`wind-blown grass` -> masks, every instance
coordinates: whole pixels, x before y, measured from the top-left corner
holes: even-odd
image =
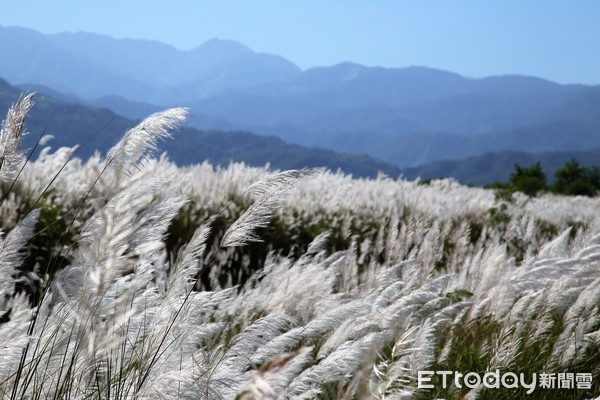
[[[181,169],[163,157],[139,162],[186,117],[187,110],[177,109],[155,114],[125,135],[107,156],[96,155],[89,160],[69,159],[73,149],[44,150],[38,160],[27,163],[0,210],[1,225],[7,233],[0,244],[0,392],[4,398],[141,398],[272,399],[525,398],[524,390],[443,388],[438,380],[433,390],[418,390],[416,382],[418,370],[446,370],[483,373],[497,369],[527,374],[545,372],[592,373],[593,383],[591,390],[535,390],[533,398],[590,398],[600,393],[600,225],[597,214],[600,199],[545,196],[533,199],[518,196],[511,204],[495,199],[492,191],[463,187],[448,179],[427,185],[382,177],[361,181],[339,173],[302,170],[276,173],[239,164],[217,169],[206,163]],[[13,154],[18,163],[25,162],[13,143],[0,141],[0,154]],[[4,123],[8,137],[23,127],[15,123]],[[43,191],[37,211],[26,213]],[[48,191],[44,190],[57,171],[64,167]],[[53,226],[61,226],[70,233],[52,231]],[[16,106],[21,116],[29,107]],[[48,268],[60,258],[64,265]]]

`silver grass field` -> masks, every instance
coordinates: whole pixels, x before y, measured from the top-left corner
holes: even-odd
[[[127,133],[108,153],[83,161],[75,156],[76,148],[51,149],[52,142],[42,138],[40,155],[34,162],[20,145],[33,96],[27,94],[9,110],[0,132],[1,227],[0,252],[0,395],[6,399],[453,399],[591,399],[600,395],[600,199],[546,195],[533,199],[517,193],[511,201],[496,198],[493,191],[462,186],[450,179],[424,183],[385,178],[365,180],[327,171],[303,170],[276,172],[235,163],[223,168],[204,164],[180,168],[163,156],[156,158],[161,140],[168,139],[189,114],[186,109],[173,109],[152,115]],[[496,372],[523,373],[530,382],[532,374],[585,374],[593,379],[588,388],[505,388],[467,387],[433,377],[430,389],[418,388],[419,371]]]

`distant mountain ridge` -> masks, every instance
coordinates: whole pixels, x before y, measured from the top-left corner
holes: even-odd
[[[531,153],[508,151],[479,155],[460,160],[443,160],[403,170],[402,175],[407,179],[433,179],[451,177],[464,184],[483,185],[498,182],[508,182],[510,175],[514,170],[515,163],[528,168],[539,161],[549,183],[553,180],[554,173],[567,162],[574,159],[579,161],[581,165],[588,167],[600,167],[600,148],[591,150]]]
[[[490,152],[515,151],[532,153],[552,151],[576,151],[600,148],[600,127],[575,121],[560,121],[549,123],[520,127],[496,133],[471,136],[441,133],[427,133],[398,136],[392,135],[376,135],[346,134],[334,135],[317,141],[316,145],[328,149],[334,142],[338,151],[351,153],[360,149],[368,154],[376,154],[378,158],[404,168],[430,163],[435,161],[452,159],[457,160]]]
[[[215,164],[226,164],[231,161],[243,161],[251,165],[264,165],[269,162],[274,168],[284,169],[305,166],[325,166],[334,170],[339,168],[356,176],[375,176],[380,170],[395,178],[400,171],[389,164],[375,160],[365,155],[341,154],[322,149],[310,149],[297,145],[289,145],[276,137],[262,136],[246,132],[222,132],[213,130],[199,131],[192,129],[185,129],[177,134],[175,140],[162,143],[160,148],[168,152],[170,157],[180,164],[196,163],[206,159]],[[543,151],[542,147],[533,149],[541,152],[508,151],[490,152],[461,159],[436,161],[405,169],[401,173],[406,179],[452,177],[465,184],[483,185],[489,183],[507,181],[516,163],[525,166],[540,162],[549,179],[566,161],[577,159],[585,166],[598,166],[600,158],[600,135],[590,135],[598,141],[582,142],[577,138],[567,137],[558,144],[567,149],[570,142],[581,149],[570,151]],[[104,151],[117,141],[126,130],[133,126],[135,122],[115,115],[107,109],[100,109],[68,103],[72,97],[53,91],[59,97],[66,97],[66,102],[47,95],[52,89],[40,86],[41,91],[47,94],[35,96],[37,103],[27,121],[28,129],[33,133],[26,137],[26,146],[31,147],[38,134],[46,127],[57,137],[49,144],[54,147],[69,146],[82,142],[85,138],[108,123],[101,131],[102,138],[96,139],[91,147],[82,148],[79,155],[86,158],[96,149]],[[462,137],[448,135],[448,141],[439,143],[439,147],[449,149],[452,142],[458,147],[469,149],[477,143],[484,145],[486,136]],[[0,79],[0,108],[5,109],[18,97],[20,90]],[[522,140],[524,149],[531,149],[531,139],[517,131],[503,135],[517,142]],[[561,124],[552,129],[547,128],[549,142],[553,142],[552,130],[560,140]],[[406,155],[415,151],[406,141]],[[119,99],[105,99],[113,104]],[[484,152],[487,148],[481,148],[473,152]],[[587,115],[587,110],[582,108],[581,112]],[[590,146],[598,149],[587,150]],[[502,134],[496,140],[502,140]]]
[[[299,67],[279,56],[255,53],[245,46],[234,41],[213,39],[190,51],[180,51],[169,45],[148,40],[114,39],[108,36],[86,33],[65,33],[46,35],[24,28],[0,27],[0,51],[11,55],[0,64],[0,75],[13,84],[32,83],[41,84],[88,100],[98,97],[116,95],[132,100],[164,105],[174,102],[189,101],[232,88],[242,88],[289,76],[300,72]]]
[[[346,63],[326,68],[315,68],[291,77],[251,88],[200,100],[188,105],[211,115],[226,118],[232,122],[256,130],[268,130],[271,125],[290,124],[300,130],[312,133],[354,133],[362,131],[350,126],[344,131],[334,130],[329,126],[336,124],[336,116],[369,109],[369,114],[361,120],[363,126],[374,120],[381,125],[386,125],[386,130],[398,135],[425,132],[442,132],[472,135],[512,128],[529,122],[539,115],[592,89],[582,85],[561,85],[536,78],[509,76],[478,79],[465,78],[453,73],[421,67],[395,68],[369,68]],[[398,117],[410,122],[409,129],[395,124]],[[330,121],[326,130],[322,129],[323,121]]]
[[[189,122],[194,127],[207,130],[247,131],[278,137],[289,143],[350,153],[365,153],[401,168],[406,168],[446,159],[461,159],[491,152],[516,151],[529,153],[564,150],[577,151],[600,147],[600,86],[560,84],[534,77],[511,75],[473,79],[452,72],[417,66],[398,68],[368,67],[348,62],[303,71],[283,57],[257,53],[238,42],[213,39],[190,51],[180,51],[171,46],[152,41],[121,39],[87,33],[44,35],[23,28],[0,28],[0,50],[12,55],[0,64],[0,75],[23,87],[37,87],[53,96],[82,104],[107,108],[120,115],[135,119],[167,106],[189,106],[197,117]]]
[[[214,165],[225,165],[232,161],[243,162],[255,166],[263,166],[268,163],[275,169],[285,169],[309,167],[325,167],[334,171],[340,169],[346,173],[359,177],[376,177],[380,171],[392,177],[398,176],[400,170],[393,165],[382,162],[364,154],[341,154],[328,150],[287,144],[279,138],[243,132],[202,131],[188,127],[175,134],[175,139],[160,144],[160,149],[167,152],[170,159],[181,165],[195,164],[208,160]],[[26,121],[26,127],[31,133],[25,137],[25,147],[32,148],[36,140],[43,131],[56,137],[49,143],[53,148],[82,144],[97,131],[98,135],[89,143],[78,149],[77,156],[85,159],[90,156],[97,150],[105,152],[120,139],[125,132],[137,123],[133,120],[124,118],[107,109],[68,102],[41,94],[34,97],[35,104]],[[5,113],[20,95],[21,90],[0,79],[0,113]]]

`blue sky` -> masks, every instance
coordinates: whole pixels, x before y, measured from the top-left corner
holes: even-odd
[[[501,1],[427,0],[304,0],[300,1],[282,0],[158,1],[150,0],[25,0],[0,2],[0,25],[28,27],[46,33],[85,31],[106,34],[116,37],[152,39],[171,44],[180,49],[190,49],[213,37],[237,40],[257,51],[282,55],[302,68],[331,65],[347,60],[370,66],[398,67],[420,65],[449,70],[471,77],[507,74],[535,75],[563,83],[600,84],[600,2],[591,0],[558,1],[554,0],[505,0]]]

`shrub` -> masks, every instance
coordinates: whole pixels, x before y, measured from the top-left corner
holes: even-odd
[[[540,192],[546,190],[546,176],[542,169],[541,165],[539,162],[529,167],[523,167],[515,163],[515,170],[511,175],[509,181],[509,187],[514,191],[519,191],[530,196],[535,196]]]
[[[600,172],[597,167],[591,168],[582,167],[577,160],[571,160],[565,164],[562,168],[556,171],[552,187],[552,191],[559,194],[570,195],[575,195],[594,196],[600,189]]]

